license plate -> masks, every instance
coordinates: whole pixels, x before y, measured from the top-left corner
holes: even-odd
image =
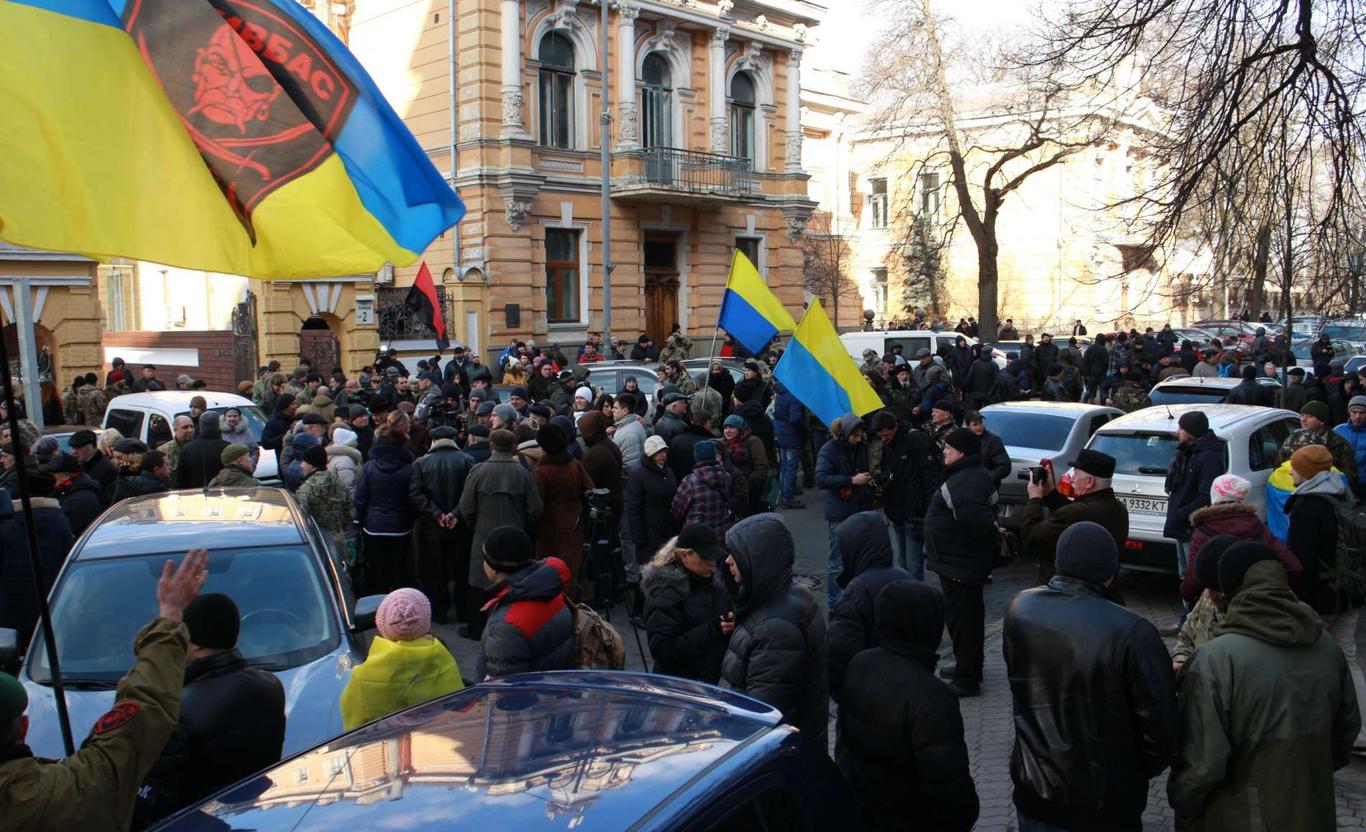
[[[1150,515],[1165,515],[1167,511],[1167,500],[1159,498],[1149,498],[1125,496],[1120,497],[1130,513]]]

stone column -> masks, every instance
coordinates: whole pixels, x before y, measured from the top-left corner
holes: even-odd
[[[710,43],[709,58],[709,97],[710,135],[710,148],[712,152],[726,153],[730,151],[726,109],[725,46],[731,32],[728,26],[719,26],[713,31]]]
[[[794,48],[787,53],[786,141],[786,154],[785,171],[790,172],[800,172],[802,168],[801,150],[803,133],[801,123],[800,90],[800,64],[803,52],[800,48]]]
[[[639,145],[638,111],[635,86],[635,22],[640,10],[638,5],[622,2],[617,7],[617,85],[618,119],[617,149],[632,149]]]
[[[501,0],[501,82],[502,116],[501,136],[524,136],[526,133],[522,117],[523,97],[521,78],[521,70],[523,61],[520,28],[521,19],[519,0]]]

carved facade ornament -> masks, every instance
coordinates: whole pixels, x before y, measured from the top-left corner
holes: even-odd
[[[554,29],[558,28],[581,29],[585,26],[578,13],[578,6],[579,0],[556,0],[554,12],[548,18],[549,28]]]
[[[734,7],[734,3],[733,0],[718,0],[717,4],[718,14],[723,17],[729,17]]]
[[[758,72],[764,71],[766,65],[762,52],[762,45],[755,41],[749,41],[744,48],[743,53],[736,64],[737,69]]]
[[[797,23],[793,25],[794,38],[799,42],[805,42],[808,35],[808,28],[805,24]]]
[[[619,3],[615,5],[620,19],[633,21],[637,19],[640,12],[640,6],[630,3]]]
[[[678,30],[675,22],[671,20],[666,20],[661,23],[654,36],[647,40],[645,54],[652,52],[680,53],[685,48],[678,38]]]
[[[636,101],[623,101],[618,104],[619,111],[618,118],[618,142],[622,144],[635,144],[638,139],[638,115]]]
[[[799,169],[801,165],[803,136],[801,131],[788,131],[785,138],[786,162],[787,167],[791,169]]]
[[[506,218],[509,228],[513,231],[519,231],[531,209],[531,202],[514,198],[505,198]]]
[[[760,14],[753,21],[753,25],[761,31],[768,31],[771,27],[766,15]]]
[[[803,55],[803,50],[799,49],[790,49],[787,54],[787,63],[789,67],[794,67],[799,66]]]
[[[786,216],[787,232],[787,236],[790,242],[795,242],[803,236],[804,232],[809,216],[797,214],[789,214]]]
[[[711,32],[711,39],[714,44],[724,44],[729,38],[731,34],[731,29],[726,26],[719,26]]]
[[[727,118],[723,116],[718,118],[712,118],[710,126],[710,151],[717,153],[729,153],[729,132]]]
[[[502,90],[502,122],[504,126],[521,130],[523,125],[522,120],[523,95],[520,88],[510,87]]]

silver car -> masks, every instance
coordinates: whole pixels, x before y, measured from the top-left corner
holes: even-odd
[[[1012,471],[1001,484],[998,490],[1002,523],[1011,527],[1018,525],[1022,507],[1028,498],[1026,468],[1040,465],[1043,459],[1055,460],[1056,472],[1060,475],[1097,429],[1124,413],[1116,408],[1084,403],[1021,401],[988,406],[981,411],[987,430],[1001,437],[1012,462]]]
[[[202,591],[225,593],[235,601],[243,617],[237,647],[251,665],[276,673],[285,689],[287,724],[284,755],[295,754],[343,733],[338,701],[354,667],[366,658],[360,632],[371,626],[382,595],[354,601],[344,563],[314,523],[286,490],[261,487],[163,493],[128,499],[107,510],[76,542],[50,593],[53,623],[74,736],[82,737],[113,704],[115,685],[134,663],[132,645],[135,632],[156,616],[155,586],[166,559],[178,560],[192,546],[209,549],[208,577]],[[40,630],[35,636],[19,677],[28,692],[31,724],[27,742],[37,756],[60,757],[64,754],[50,682],[49,664]]]

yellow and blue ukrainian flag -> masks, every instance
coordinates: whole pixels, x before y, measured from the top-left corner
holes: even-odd
[[[744,254],[737,250],[734,255],[720,310],[718,325],[749,350],[756,353],[766,348],[777,332],[796,330],[796,322],[768,287],[755,267]]]
[[[459,220],[465,208],[351,53],[321,22],[291,0],[0,0],[0,228],[0,239],[31,247],[80,253],[99,258],[127,257],[216,272],[280,279],[356,274],[415,261],[432,240]]]
[[[813,299],[773,372],[774,377],[781,381],[796,398],[828,426],[837,418],[850,412],[862,416],[881,407],[882,402],[861,373],[841,341],[835,328],[824,312],[819,300]]]

